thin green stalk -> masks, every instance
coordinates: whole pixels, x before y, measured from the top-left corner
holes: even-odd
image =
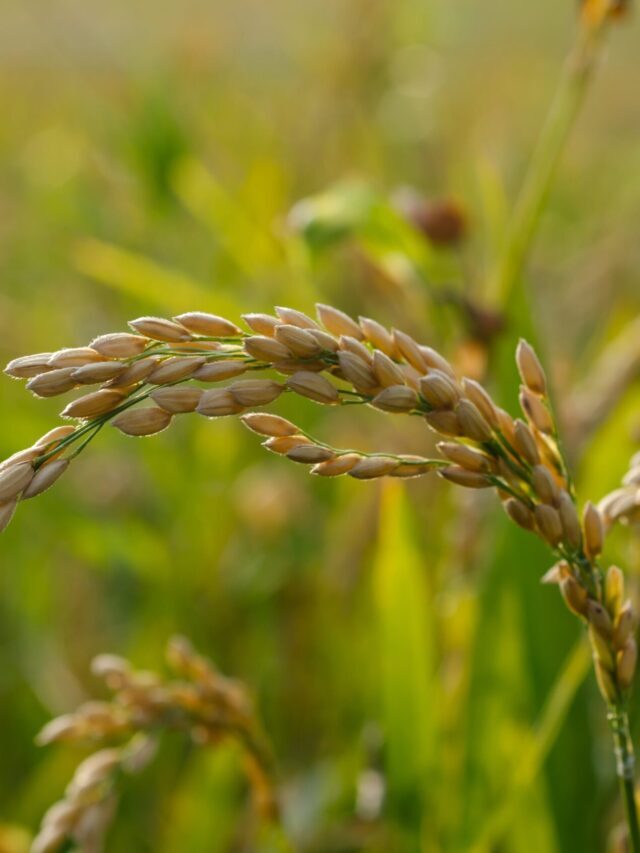
[[[507,305],[513,290],[520,280],[530,248],[536,233],[560,158],[585,98],[600,52],[600,48],[607,25],[604,23],[596,29],[581,26],[575,46],[568,58],[555,96],[528,168],[511,220],[511,226],[502,252],[498,260],[496,269],[489,283],[489,294],[499,305]]]
[[[635,755],[629,729],[628,715],[622,704],[610,706],[608,718],[613,738],[616,761],[616,772],[620,787],[628,830],[629,850],[633,853],[640,853],[640,830],[635,793]]]

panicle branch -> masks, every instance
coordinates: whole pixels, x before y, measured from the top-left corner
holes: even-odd
[[[112,654],[99,655],[93,662],[92,669],[114,693],[112,700],[85,702],[76,711],[51,720],[37,736],[37,743],[67,742],[99,744],[100,748],[78,766],[63,798],[46,812],[31,853],[55,853],[71,843],[86,851],[99,851],[115,814],[118,782],[121,776],[140,773],[155,756],[159,733],[165,730],[184,732],[199,746],[215,745],[225,739],[232,739],[240,745],[256,808],[261,818],[267,821],[277,820],[278,808],[274,792],[272,759],[246,690],[240,683],[224,677],[182,637],[173,637],[167,647],[167,661],[175,676],[169,680],[151,672],[134,670],[127,660]]]

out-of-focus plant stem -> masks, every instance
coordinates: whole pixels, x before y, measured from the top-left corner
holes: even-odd
[[[608,716],[613,738],[616,761],[616,772],[619,782],[628,830],[629,850],[633,853],[640,853],[640,831],[635,794],[635,758],[634,749],[629,730],[628,714],[622,705],[615,705],[610,708]]]
[[[568,57],[554,98],[547,116],[517,199],[505,243],[489,283],[489,296],[501,305],[507,305],[513,290],[520,280],[532,242],[535,236],[556,169],[583,103],[599,59],[608,24],[606,19],[596,27],[582,24],[579,29],[575,45]]]

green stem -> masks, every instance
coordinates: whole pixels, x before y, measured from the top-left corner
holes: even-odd
[[[633,744],[631,739],[627,712],[621,704],[610,706],[608,717],[613,737],[616,766],[616,774],[619,781],[628,831],[629,850],[633,853],[640,853],[640,831],[635,794],[635,758]]]
[[[490,283],[490,295],[498,304],[506,305],[514,288],[520,280],[531,244],[535,236],[557,167],[574,124],[582,105],[596,66],[601,42],[606,28],[604,24],[594,30],[583,26],[579,32],[575,46],[568,58],[554,99],[529,165],[513,214],[505,245]]]

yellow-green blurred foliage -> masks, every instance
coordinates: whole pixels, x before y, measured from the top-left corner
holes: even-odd
[[[186,633],[227,672],[250,683],[279,761],[286,827],[301,851],[600,851],[617,815],[607,732],[576,624],[539,577],[549,564],[545,549],[508,525],[491,500],[471,498],[429,478],[407,486],[312,481],[305,469],[269,455],[232,418],[214,422],[193,416],[154,439],[135,441],[105,430],[54,490],[22,507],[0,542],[0,821],[8,849],[16,849],[62,791],[80,755],[71,747],[35,748],[32,738],[46,720],[96,693],[87,662],[106,649],[155,668],[171,632]],[[142,314],[204,309],[232,316],[285,303],[309,312],[317,299],[403,327],[453,356],[479,363],[462,297],[483,303],[483,283],[504,235],[512,200],[573,34],[575,2],[484,0],[316,0],[136,2],[3,0],[0,14],[0,359],[85,342]],[[640,181],[637,26],[617,30],[557,179],[522,294],[504,308],[508,342],[523,331],[539,340],[560,401],[588,381],[604,348],[638,312]],[[153,770],[126,784],[108,850],[205,853],[256,849],[241,834],[247,802],[236,760],[168,742]],[[338,445],[424,451],[433,441],[420,423],[362,410],[336,411],[288,399],[278,410]],[[617,483],[640,427],[640,395],[631,388],[584,447],[578,480],[580,496],[598,498]],[[387,201],[402,184],[431,197],[454,197],[468,212],[469,236],[462,250],[435,249],[396,214]],[[0,384],[0,459],[25,446],[57,422],[58,401],[36,401],[6,377]],[[503,401],[514,399],[514,372],[498,357],[488,359],[492,387]],[[637,574],[640,562],[627,533],[616,537],[610,554]]]

